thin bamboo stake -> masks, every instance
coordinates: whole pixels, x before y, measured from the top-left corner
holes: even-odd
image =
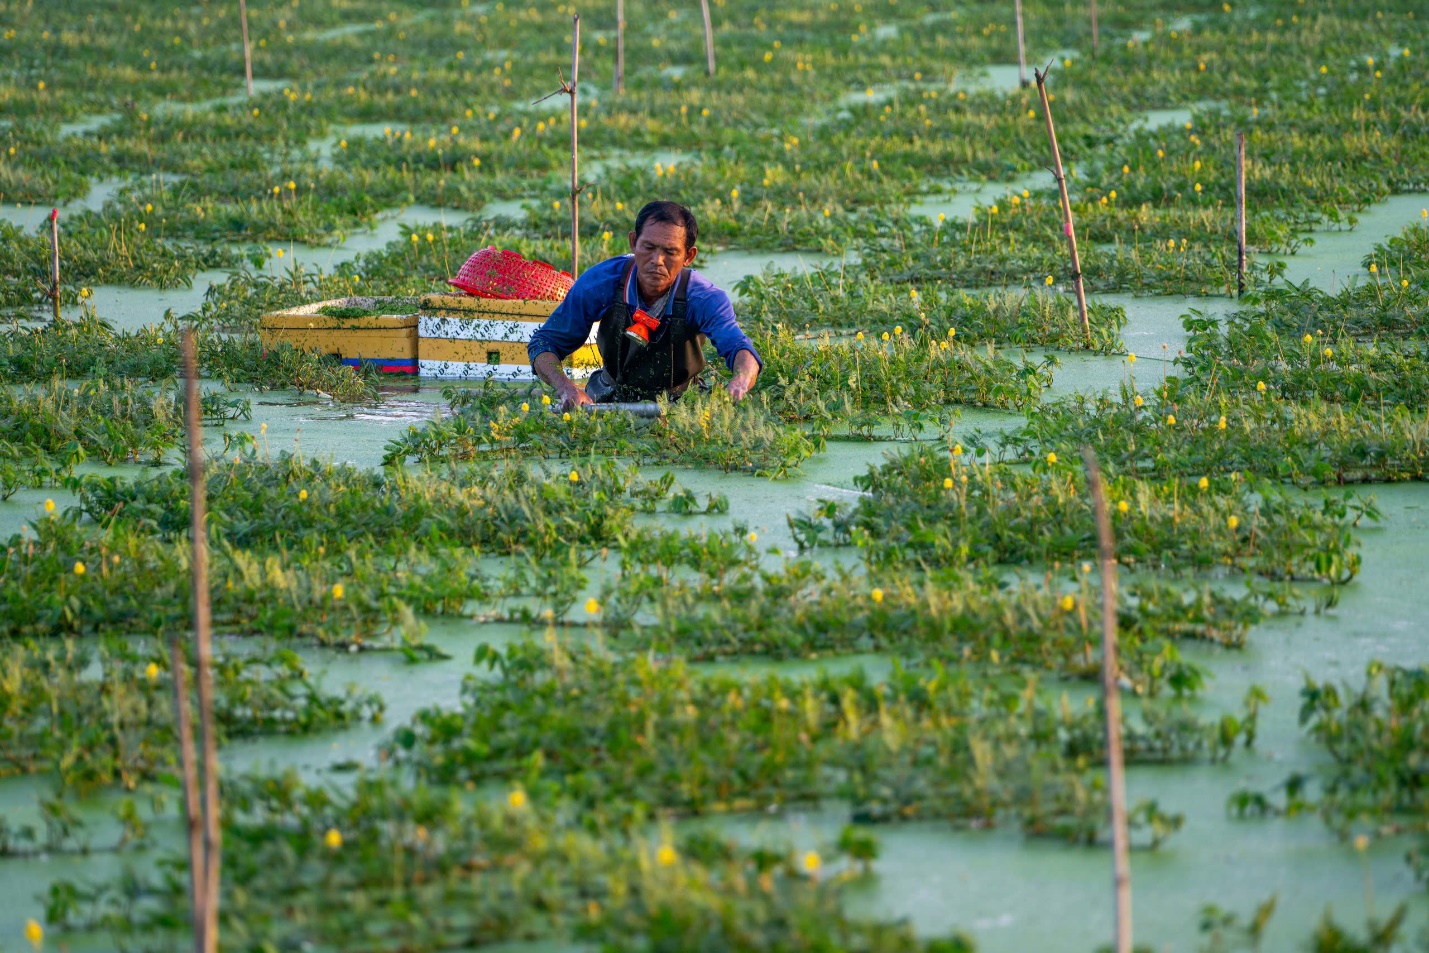
[[[1119,691],[1117,657],[1117,576],[1113,537],[1100,469],[1095,455],[1089,447],[1083,447],[1082,454],[1092,498],[1098,536],[1102,583],[1102,683],[1106,721],[1106,739],[1112,824],[1116,926],[1115,953],[1132,953],[1131,881]]]
[[[615,90],[617,94],[623,94],[625,90],[624,57],[624,33],[625,29],[624,6],[624,0],[617,0],[616,8],[617,24],[616,51],[615,82]]]
[[[579,60],[580,22],[580,14],[573,14],[572,52],[572,78],[569,85],[570,108],[571,164],[570,195],[571,213],[571,250],[572,258],[571,275],[579,276],[579,196],[580,190],[578,186],[578,110],[577,91]]]
[[[1092,49],[1093,55],[1097,54],[1099,43],[1099,38],[1098,17],[1096,0],[1090,0],[1090,10]]]
[[[61,316],[60,307],[60,258],[59,254],[58,209],[53,209],[50,217],[51,233],[51,274],[52,282],[50,292],[52,303],[54,321],[59,321]]]
[[[1050,65],[1046,69],[1034,72],[1044,115],[1053,160],[1052,173],[1058,185],[1063,216],[1064,232],[1067,240],[1079,313],[1088,347],[1092,342],[1084,286],[1076,240],[1070,201],[1045,84]]]
[[[203,831],[203,923],[199,948],[205,953],[216,953],[218,946],[218,920],[221,841],[219,808],[218,767],[213,709],[211,622],[206,535],[206,498],[197,364],[193,331],[186,329],[183,336],[191,508],[192,588],[197,664],[196,672],[204,766]]]
[[[198,786],[196,758],[191,727],[191,712],[185,668],[186,656],[181,631],[176,627],[171,634],[169,649],[174,690],[175,730],[179,746],[185,816],[190,858],[190,903],[195,953],[205,953],[203,937],[206,862],[203,843],[202,816]]]
[[[711,77],[715,75],[716,68],[711,16],[709,4],[709,0],[701,0],[701,8],[703,21],[707,67],[707,75]]]
[[[1243,295],[1245,290],[1246,244],[1245,193],[1245,132],[1239,131],[1236,135],[1236,200],[1237,222],[1237,291],[1238,297]]]
[[[1026,88],[1029,84],[1026,75],[1026,64],[1024,38],[1023,12],[1021,0],[1014,0],[1019,74],[1019,87]]]
[[[247,96],[251,98],[254,93],[253,84],[251,54],[246,9],[246,0],[239,0],[240,19],[245,68],[246,88]]]

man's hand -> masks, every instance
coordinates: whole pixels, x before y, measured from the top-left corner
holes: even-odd
[[[566,388],[562,388],[560,407],[563,411],[572,410],[582,405],[591,405],[595,403],[584,390],[577,387],[572,383]]]
[[[593,404],[592,399],[572,382],[562,369],[555,354],[544,352],[537,355],[532,365],[534,373],[555,390],[559,399],[560,410],[571,410],[583,404]]]
[[[733,372],[733,378],[727,386],[728,391],[735,402],[742,400],[753,387],[757,379],[760,369],[758,361],[749,350],[741,350],[735,357]]]

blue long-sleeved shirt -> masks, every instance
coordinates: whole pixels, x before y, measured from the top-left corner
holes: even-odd
[[[540,353],[551,352],[563,360],[588,341],[592,329],[606,308],[620,292],[619,283],[624,266],[631,256],[625,255],[606,260],[589,268],[580,275],[562,302],[528,341],[528,356],[533,362]],[[687,320],[711,341],[730,369],[739,350],[748,350],[762,366],[762,361],[750,340],[739,327],[729,296],[697,271],[692,271],[687,288]],[[632,281],[627,301],[632,309],[646,305],[639,297],[638,281]],[[672,313],[674,293],[667,298],[664,315]]]

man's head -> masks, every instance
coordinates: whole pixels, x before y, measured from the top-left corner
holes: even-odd
[[[697,253],[696,242],[698,227],[693,213],[684,206],[668,201],[654,201],[645,205],[638,213],[633,231],[628,234],[642,295],[648,299],[659,297],[672,287],[682,269],[693,264]]]

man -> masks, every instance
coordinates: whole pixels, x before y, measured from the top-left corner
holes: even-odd
[[[642,207],[628,236],[631,254],[608,259],[582,273],[564,299],[531,338],[527,349],[534,373],[557,391],[562,407],[569,409],[583,404],[651,400],[662,394],[676,399],[705,367],[702,343],[710,339],[734,375],[727,388],[734,399],[741,400],[753,386],[763,365],[749,339],[740,329],[727,294],[690,268],[696,257],[697,222],[686,207],[667,201],[654,201]],[[597,345],[604,367],[592,375],[583,391],[563,372],[560,362],[586,343],[591,328],[598,323]]]

